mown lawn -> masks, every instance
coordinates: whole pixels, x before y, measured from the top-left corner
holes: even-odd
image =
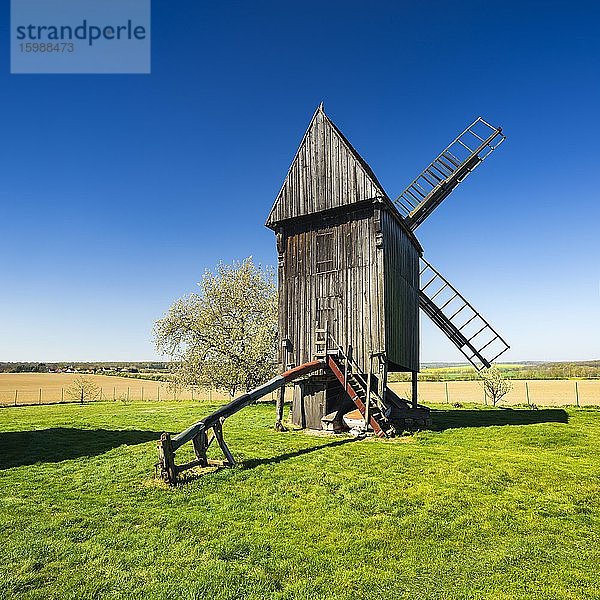
[[[165,428],[177,432],[211,410],[197,403],[91,404],[0,409],[0,535],[0,594],[2,598],[74,599],[97,598],[180,598],[507,599],[600,598],[600,410],[564,410],[441,409],[435,413],[436,430],[392,441],[317,437],[300,432],[274,433],[272,406],[253,406],[227,421],[225,435],[240,465],[169,489],[153,481],[156,439]]]

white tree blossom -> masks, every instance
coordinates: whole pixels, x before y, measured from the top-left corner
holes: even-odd
[[[484,369],[480,372],[481,382],[487,396],[491,398],[494,407],[497,405],[507,393],[511,391],[513,382],[506,378],[498,368],[494,366],[491,367]]]
[[[277,328],[277,292],[272,271],[255,265],[251,256],[242,261],[231,264],[219,264],[215,271],[206,271],[200,283],[200,292],[176,300],[163,318],[157,321],[154,332],[157,349],[169,355],[173,361],[175,382],[182,385],[198,385],[227,390],[233,395],[239,388],[248,391],[272,377],[276,370]]]

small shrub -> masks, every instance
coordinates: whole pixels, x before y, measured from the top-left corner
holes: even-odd
[[[66,390],[66,398],[70,400],[78,400],[82,402],[86,402],[98,400],[100,395],[100,387],[89,376],[83,375],[79,375],[74,381]]]
[[[507,393],[511,391],[512,387],[512,381],[508,380],[500,370],[497,367],[493,366],[492,367],[484,369],[480,372],[481,383],[486,395],[491,399],[494,407],[500,402]]]

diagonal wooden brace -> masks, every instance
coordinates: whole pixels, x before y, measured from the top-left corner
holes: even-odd
[[[227,466],[235,467],[236,463],[235,460],[224,440],[222,428],[222,420],[213,426],[214,435],[221,449],[227,460]]]

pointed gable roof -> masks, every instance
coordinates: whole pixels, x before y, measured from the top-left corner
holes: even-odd
[[[372,170],[333,123],[326,115],[321,104],[315,112],[291,165],[286,178],[271,210],[266,223],[267,227],[274,228],[277,223],[285,220],[338,208],[378,197],[388,198]]]

